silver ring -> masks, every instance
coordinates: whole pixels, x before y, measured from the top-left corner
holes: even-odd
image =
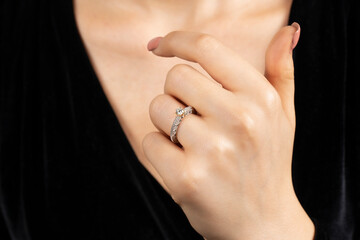
[[[190,106],[183,108],[177,108],[176,111],[176,115],[177,115],[174,121],[173,122],[170,133],[170,139],[173,143],[178,144],[179,142],[177,138],[177,131],[182,119],[186,116],[188,115],[196,112],[194,108]]]

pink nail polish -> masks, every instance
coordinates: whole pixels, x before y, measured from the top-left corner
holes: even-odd
[[[149,41],[147,47],[148,51],[152,51],[156,49],[158,46],[162,38],[163,37],[156,37]]]
[[[291,26],[297,29],[293,36],[291,48],[292,51],[295,48],[298,43],[300,37],[300,33],[301,29],[299,24],[296,22],[295,22],[291,24]]]

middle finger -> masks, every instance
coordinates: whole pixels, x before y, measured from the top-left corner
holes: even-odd
[[[219,111],[218,110],[219,105],[223,102],[229,102],[233,93],[221,87],[221,85],[205,76],[201,73],[189,65],[180,64],[174,66],[168,73],[166,79],[164,90],[164,92],[178,99],[186,105],[190,105],[196,108],[197,112],[202,116],[217,116]]]

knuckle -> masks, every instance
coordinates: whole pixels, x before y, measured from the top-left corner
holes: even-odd
[[[155,115],[164,111],[165,105],[163,104],[164,100],[163,102],[164,95],[157,95],[151,102],[149,108],[149,113],[152,120]]]
[[[230,159],[233,155],[234,151],[234,147],[232,143],[226,139],[225,139],[221,136],[216,136],[216,138],[209,141],[207,143],[203,150],[205,152],[204,155],[207,159],[214,159],[218,160],[213,163],[219,163],[221,167],[223,161],[221,160],[226,159]]]
[[[281,100],[279,95],[275,89],[271,89],[269,90],[268,90],[263,93],[263,98],[266,111],[267,109],[270,113],[276,111],[281,105]]]
[[[245,110],[241,110],[237,112],[235,111],[230,112],[227,117],[231,127],[236,131],[244,132],[246,133],[250,133],[256,130],[256,121],[254,117],[248,112]]]
[[[144,138],[142,142],[142,146],[145,152],[149,149],[151,149],[153,145],[154,139],[154,133],[150,133],[148,134],[144,137]]]
[[[256,104],[248,104],[246,105],[242,104],[230,105],[225,103],[223,104],[220,103],[221,106],[217,107],[217,109],[220,109],[219,114],[226,125],[226,127],[233,130],[237,134],[241,133],[241,135],[246,133],[252,135],[252,132],[256,131],[259,126],[258,110]]]
[[[190,70],[191,70],[191,67],[185,64],[176,64],[170,69],[167,75],[167,79],[180,79],[188,75]]]
[[[247,113],[242,113],[244,114],[239,115],[239,128],[246,131],[248,133],[254,132],[257,128],[256,120],[251,115]]]
[[[179,178],[179,184],[181,191],[177,195],[176,199],[177,203],[186,202],[190,201],[196,197],[198,190],[197,186],[196,173],[195,175],[193,171],[186,170],[188,171],[183,171],[180,177]]]
[[[168,46],[174,48],[172,47],[176,47],[177,37],[177,36],[179,33],[179,31],[173,31],[169,33],[164,37],[166,40],[166,42]]]
[[[195,46],[198,50],[201,55],[203,55],[208,52],[212,50],[217,48],[219,45],[220,44],[218,40],[211,36],[206,34],[202,34],[198,36],[195,42]]]
[[[165,87],[164,85],[165,92],[174,87],[178,87],[181,83],[187,79],[187,76],[191,70],[191,67],[185,64],[177,64],[171,68],[167,74],[166,78]]]

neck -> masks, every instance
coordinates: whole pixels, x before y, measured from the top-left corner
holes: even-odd
[[[238,13],[254,5],[253,2],[259,2],[254,0],[165,0],[126,0],[126,5],[129,4],[150,14],[150,16],[159,17],[167,17],[170,21],[186,23],[186,22],[197,23],[205,22],[211,19],[216,18],[220,16],[226,16],[232,13]]]

